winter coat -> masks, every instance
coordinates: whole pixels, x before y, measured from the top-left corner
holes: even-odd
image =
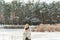
[[[23,35],[23,40],[31,40],[31,33],[29,28],[28,30],[24,30]]]

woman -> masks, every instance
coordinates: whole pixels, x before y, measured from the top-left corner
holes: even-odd
[[[31,34],[29,26],[29,24],[25,24],[24,28],[23,39],[24,40],[31,40]]]

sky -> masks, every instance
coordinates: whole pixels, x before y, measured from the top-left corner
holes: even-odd
[[[40,0],[40,2],[43,2],[50,3],[54,1],[56,2],[60,1],[60,0]],[[7,2],[11,2],[13,0],[4,0]],[[20,1],[28,2],[28,0],[22,0]],[[35,2],[39,1],[37,0],[33,1]],[[32,1],[33,0],[31,0],[31,1]]]

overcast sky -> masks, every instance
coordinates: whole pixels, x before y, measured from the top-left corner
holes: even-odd
[[[60,0],[40,0],[40,2],[43,2],[50,3],[54,1],[56,1],[54,2],[60,1]],[[4,0],[7,2],[11,2],[13,0]],[[24,0],[25,3],[26,2],[29,0]],[[36,2],[37,0],[34,1]],[[20,0],[22,1],[23,1],[23,0]]]

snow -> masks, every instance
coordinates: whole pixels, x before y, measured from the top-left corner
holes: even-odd
[[[21,29],[0,29],[0,40],[23,40],[23,31],[25,30]],[[31,32],[31,39],[34,40],[60,40],[60,32]]]
[[[31,39],[34,40],[60,40],[60,32],[32,32],[31,35]]]
[[[0,29],[0,40],[22,40],[23,39],[22,35],[23,37],[22,33],[23,35],[23,29]]]

